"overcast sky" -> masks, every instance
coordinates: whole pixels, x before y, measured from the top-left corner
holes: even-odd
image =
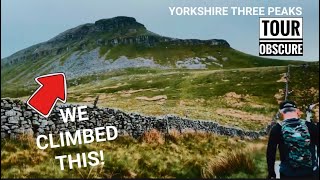
[[[287,57],[284,59],[319,60],[319,0],[1,0],[1,58],[6,57],[17,51],[47,40],[68,29],[84,23],[92,23],[97,20],[117,16],[129,16],[134,17],[151,31],[161,35],[172,37],[183,38],[211,39],[216,38],[227,40],[233,48],[258,56],[259,16],[170,16],[169,6],[299,6],[303,7],[304,37],[304,56],[300,57]]]

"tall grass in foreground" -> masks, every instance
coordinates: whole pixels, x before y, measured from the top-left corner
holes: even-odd
[[[23,136],[15,140],[3,140],[1,143],[1,178],[208,178],[212,177],[233,178],[262,178],[266,177],[265,146],[264,141],[254,141],[244,140],[222,136],[218,136],[211,134],[190,132],[182,133],[175,130],[170,131],[169,135],[165,135],[156,130],[152,129],[144,134],[140,139],[125,136],[119,137],[114,141],[88,144],[53,149],[39,150],[36,146],[34,137]],[[73,154],[92,151],[94,150],[104,150],[105,160],[105,164],[94,167],[67,169],[61,172],[58,161],[54,159],[55,156],[65,154]]]
[[[246,152],[238,150],[217,157],[208,159],[208,161],[207,166],[203,168],[202,175],[205,178],[217,178],[227,176],[233,173],[242,172],[249,174],[253,174],[256,169],[256,167],[253,160],[251,155]]]

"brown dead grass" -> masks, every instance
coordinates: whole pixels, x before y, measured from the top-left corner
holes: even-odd
[[[7,149],[12,149],[12,153],[8,154],[8,157],[1,159],[1,166],[7,167],[16,166],[34,165],[38,164],[46,159],[48,155],[45,151],[38,149],[35,141],[32,135],[26,134],[24,134],[17,137],[18,142],[22,142],[18,145],[13,145],[9,143],[4,143],[4,146],[11,146],[9,147],[4,147]],[[19,150],[17,149],[22,148],[26,150]]]
[[[167,140],[175,142],[177,142],[182,139],[185,138],[189,138],[200,141],[217,136],[215,135],[210,133],[204,132],[195,132],[194,130],[190,131],[186,130],[181,133],[176,129],[170,129],[167,135],[160,132],[156,129],[152,129],[146,132],[142,135],[140,140],[145,143],[150,144],[159,145],[163,145],[165,142]]]
[[[166,138],[174,142],[177,142],[182,138],[183,134],[181,133],[176,129],[170,129]]]
[[[236,150],[229,152],[224,152],[217,156],[209,159],[206,165],[202,170],[202,177],[205,178],[217,178],[240,171],[243,172],[250,174],[254,172],[256,168],[256,166],[254,162],[253,157],[251,157],[252,152],[259,151],[261,151],[267,145],[264,143],[249,143],[245,149],[240,150]]]
[[[32,151],[28,150],[24,150],[22,151],[18,151],[20,152],[10,154],[9,157],[4,160],[1,160],[1,164],[2,166],[9,167],[14,165],[21,166],[29,164],[27,165],[35,165],[45,160],[47,156],[48,156],[46,152],[38,150]]]
[[[202,176],[205,178],[218,178],[224,176],[224,175],[233,173],[241,170],[247,173],[253,173],[255,166],[253,159],[245,152],[243,151],[237,150],[231,152],[227,154],[224,154],[220,156],[214,158],[210,158],[208,161],[207,165],[202,171]]]
[[[152,129],[148,131],[143,134],[141,138],[142,142],[144,142],[150,144],[155,144],[160,145],[164,144],[165,140],[164,141],[164,137],[162,133],[155,129]]]
[[[238,94],[234,92],[229,92],[224,95],[224,99],[226,100],[227,104],[233,107],[241,107],[246,104],[244,102],[247,98],[248,100],[248,95],[245,96],[245,95]]]

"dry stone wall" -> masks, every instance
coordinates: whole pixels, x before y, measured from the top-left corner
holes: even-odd
[[[79,121],[64,123],[61,116],[59,109],[64,109],[70,107],[74,107],[79,105],[67,104],[57,105],[53,110],[48,118],[42,117],[23,102],[18,100],[6,99],[1,99],[1,139],[6,138],[15,138],[22,134],[31,134],[36,137],[41,134],[58,134],[67,131],[74,132],[79,129],[92,129],[103,126],[113,126],[117,127],[119,135],[129,135],[138,138],[145,132],[151,129],[156,129],[163,133],[167,133],[174,128],[182,133],[188,131],[215,133],[221,135],[245,137],[256,139],[257,138],[267,135],[268,127],[264,130],[258,131],[248,131],[233,127],[224,126],[212,121],[192,120],[171,115],[167,115],[162,117],[146,116],[134,113],[126,113],[120,110],[108,108],[97,108],[89,105],[87,109],[89,120],[79,122]]]

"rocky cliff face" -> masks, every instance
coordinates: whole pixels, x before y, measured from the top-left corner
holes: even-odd
[[[10,56],[1,60],[1,67],[13,65],[26,61],[32,61],[43,58],[57,56],[64,53],[79,50],[84,50],[90,47],[94,49],[103,46],[112,46],[132,44],[136,44],[146,46],[154,46],[160,43],[165,43],[173,45],[196,45],[205,44],[211,46],[216,46],[220,45],[230,47],[227,41],[220,39],[201,40],[195,39],[179,39],[161,36],[147,30],[143,24],[137,22],[135,18],[120,16],[108,19],[102,19],[95,22],[82,25],[68,30],[47,41],[30,47],[17,52]]]
[[[147,31],[147,30],[144,25],[138,22],[133,18],[131,17],[126,17],[120,16],[115,18],[107,19],[103,19],[99,20],[92,24],[88,23],[68,30],[49,40],[48,42],[51,43],[65,42],[76,41],[80,41],[88,36],[93,36],[98,35],[104,33],[109,33],[110,37],[114,35],[125,35],[127,34],[136,32],[140,30],[141,31]]]

